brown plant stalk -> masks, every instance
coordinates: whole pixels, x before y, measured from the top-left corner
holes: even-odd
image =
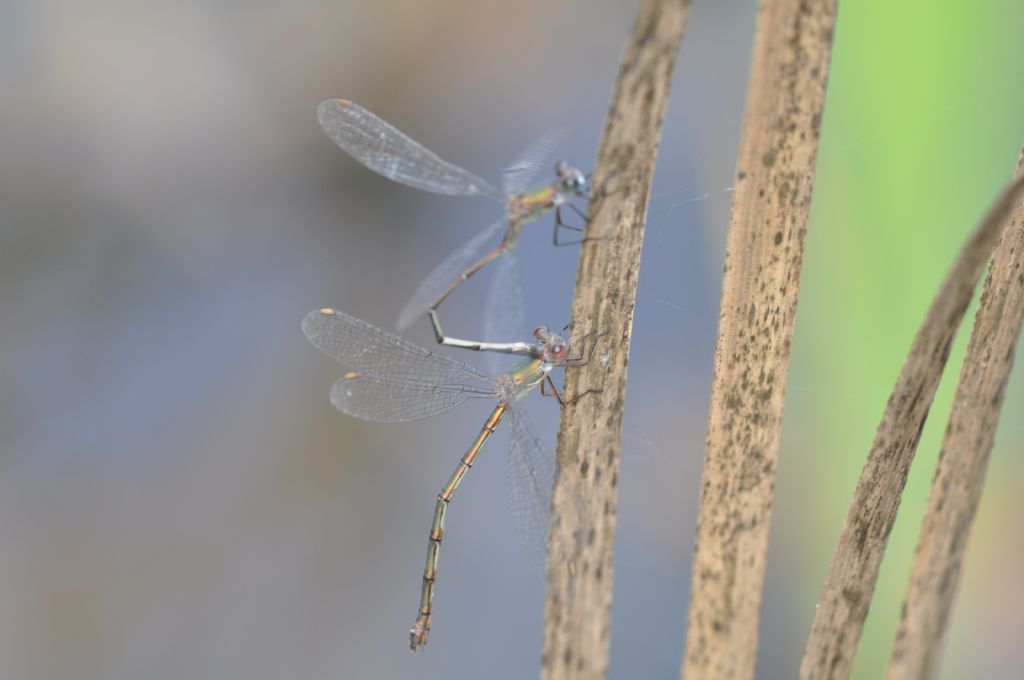
[[[595,196],[590,205],[590,215],[578,267],[572,313],[574,338],[600,332],[597,351],[588,365],[567,372],[565,390],[570,397],[594,388],[600,389],[563,408],[558,436],[557,456],[561,482],[556,486],[551,529],[552,546],[572,546],[568,562],[550,561],[542,659],[542,678],[601,678],[606,674],[609,646],[617,488],[623,407],[638,273],[650,188],[672,74],[691,0],[646,0],[640,8],[622,60],[594,170]],[[585,518],[566,511],[565,488],[574,488],[590,510]]]
[[[876,583],[879,569],[918,442],[943,372],[956,333],[1008,215],[1024,190],[1024,182],[1019,180],[1003,191],[965,242],[937,292],[913,340],[879,424],[847,514],[825,580],[800,669],[801,680],[843,679],[848,678]]]
[[[754,673],[758,639],[758,627],[784,399],[803,252],[835,20],[836,0],[764,0],[759,12],[727,240],[718,339],[716,348],[685,652],[681,675],[694,680],[751,678]]]
[[[968,539],[981,494],[1005,392],[1024,315],[1024,202],[1020,202],[1024,193],[1024,156],[1022,152],[1009,202],[1013,208],[1011,219],[995,248],[956,389],[910,577],[910,581],[887,672],[888,679],[931,678],[937,673],[952,607],[955,600]]]

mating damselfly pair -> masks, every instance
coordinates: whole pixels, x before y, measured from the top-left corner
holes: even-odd
[[[487,196],[503,202],[505,215],[441,263],[417,290],[399,317],[398,328],[404,328],[423,313],[430,318],[437,341],[448,346],[524,356],[519,363],[495,377],[454,359],[429,351],[337,310],[326,308],[309,313],[302,322],[303,331],[313,344],[349,369],[331,388],[331,403],[347,415],[378,422],[406,422],[440,414],[471,398],[494,398],[496,405],[437,497],[431,524],[418,613],[410,633],[410,647],[415,650],[426,644],[431,626],[432,601],[446,513],[450,499],[500,421],[509,421],[508,480],[514,515],[529,553],[542,558],[547,549],[547,528],[552,505],[555,471],[553,455],[534,433],[518,401],[536,387],[565,404],[549,375],[554,368],[587,363],[586,336],[573,357],[566,339],[542,326],[534,330],[532,342],[494,342],[495,338],[507,339],[521,324],[521,306],[515,249],[522,226],[554,210],[554,242],[560,246],[559,229],[582,230],[562,221],[563,206],[586,218],[571,198],[588,198],[588,177],[562,161],[555,165],[556,179],[544,185],[528,188],[563,133],[549,133],[524,150],[504,172],[503,193],[468,171],[447,162],[372,113],[348,100],[330,99],[318,108],[319,121],[334,142],[369,168],[397,182],[435,193],[462,196]],[[485,341],[469,341],[444,335],[437,310],[462,282],[497,260],[484,322]],[[572,490],[564,495],[580,514],[584,505]],[[500,234],[500,243],[488,248]]]

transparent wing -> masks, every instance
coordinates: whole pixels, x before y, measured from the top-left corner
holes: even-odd
[[[520,273],[516,251],[514,247],[505,252],[494,265],[484,313],[484,340],[492,342],[511,342],[529,335],[524,330],[524,317]],[[491,351],[488,355],[489,366],[494,373],[503,372],[507,367],[508,357]]]
[[[509,421],[510,447],[507,468],[508,486],[513,514],[527,554],[536,565],[543,567],[546,562],[559,563],[571,561],[572,550],[571,541],[580,539],[588,534],[591,523],[586,504],[574,488],[564,488],[558,495],[559,500],[555,500],[555,485],[563,483],[555,478],[555,462],[553,454],[533,432],[524,409],[511,403],[507,417]],[[575,539],[558,540],[549,545],[548,533],[554,501],[559,503],[560,515],[573,526],[579,528]],[[555,594],[559,597],[571,597],[574,586],[570,583],[563,584]]]
[[[504,221],[500,220],[489,226],[450,255],[430,273],[405,306],[400,315],[396,327],[403,332],[432,305],[443,293],[468,267],[479,262],[490,248],[497,247],[500,234],[504,232]]]
[[[553,455],[533,432],[521,407],[511,404],[506,416],[509,422],[510,443],[507,467],[507,484],[509,491],[512,513],[527,553],[535,563],[544,564],[547,551],[547,538],[551,512],[555,466]]]
[[[318,118],[322,127],[336,144],[368,168],[394,181],[427,191],[450,195],[487,195],[503,201],[503,196],[492,186],[475,175],[442,159],[391,125],[357,104],[343,99],[327,99],[318,106]]]
[[[549,162],[554,150],[564,139],[569,132],[565,129],[556,129],[548,132],[537,139],[521,152],[503,172],[503,188],[506,195],[523,193],[529,186],[543,166]]]
[[[331,392],[332,403],[345,413],[370,420],[395,421],[413,420],[442,412],[471,397],[487,397],[495,395],[495,379],[469,365],[429,351],[356,318],[335,310],[326,309],[311,312],[303,319],[302,328],[309,340],[321,350],[352,370],[336,383]]]
[[[370,374],[350,375],[341,377],[333,386],[330,395],[331,402],[339,410],[348,415],[370,421],[391,423],[412,421],[434,416],[451,409],[471,397],[493,396],[493,390],[484,393],[468,389],[463,385],[441,385],[437,386],[401,381]]]

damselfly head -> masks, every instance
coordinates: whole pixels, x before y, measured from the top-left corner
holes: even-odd
[[[555,166],[555,171],[563,190],[574,195],[584,197],[588,195],[588,180],[585,174],[563,161],[558,161]]]
[[[545,360],[554,363],[558,363],[565,360],[567,355],[568,349],[565,339],[560,335],[552,332],[546,327],[538,327],[533,332],[534,337],[541,346],[542,350],[542,355]]]

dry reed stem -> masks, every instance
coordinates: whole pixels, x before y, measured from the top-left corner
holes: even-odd
[[[970,235],[941,284],[917,332],[888,401],[851,502],[825,580],[800,669],[801,680],[842,679],[849,675],[884,553],[910,467],[956,333],[1005,222],[1024,185],[1018,181],[1001,194]]]
[[[758,636],[758,625],[783,406],[800,273],[831,48],[837,0],[763,0],[759,13],[726,249],[718,341],[716,349],[686,643],[682,675],[693,680],[750,678],[754,675]]]
[[[601,390],[563,407],[557,453],[561,483],[556,487],[550,540],[572,546],[571,572],[562,564],[551,564],[545,614],[542,678],[604,678],[608,663],[617,487],[622,418],[638,271],[651,182],[671,78],[691,0],[646,0],[640,8],[623,57],[593,175],[597,195],[591,202],[587,237],[580,254],[572,312],[574,339],[580,339],[585,333],[602,332],[597,350],[588,366],[567,370],[565,392],[571,396],[595,387]],[[574,488],[589,505],[588,531],[580,531],[579,518],[562,511],[565,487]]]
[[[888,679],[931,678],[937,674],[949,618],[958,587],[966,547],[983,486],[991,449],[1024,315],[1024,203],[1022,198],[1024,183],[1024,155],[1022,151],[1011,196],[1003,198],[1013,206],[1013,214],[993,253],[954,397],[914,561],[887,674]]]

